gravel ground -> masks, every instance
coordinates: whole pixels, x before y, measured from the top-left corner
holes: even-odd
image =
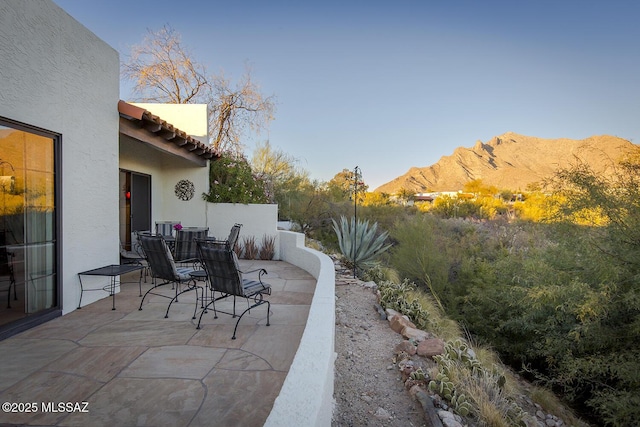
[[[336,276],[336,315],[335,346],[336,352],[334,392],[335,404],[332,426],[389,426],[400,427],[427,426],[421,405],[412,399],[402,382],[400,373],[393,362],[393,351],[396,345],[402,342],[402,336],[394,332],[389,326],[387,320],[381,320],[379,313],[375,310],[376,297],[370,288],[366,287],[360,282]]]

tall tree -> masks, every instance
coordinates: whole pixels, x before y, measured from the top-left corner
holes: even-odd
[[[251,69],[247,67],[241,79],[234,85],[222,75],[212,77],[213,98],[210,104],[210,114],[209,121],[212,132],[212,144],[219,152],[228,151],[238,154],[243,150],[242,138],[247,130],[259,132],[265,128],[273,118],[275,110],[275,96],[263,97],[259,87],[251,78]]]
[[[181,36],[167,24],[157,31],[149,31],[142,44],[132,46],[129,60],[122,63],[122,77],[134,82],[134,92],[139,100],[145,102],[172,103],[181,104],[201,102],[210,102],[212,93],[212,87],[208,80],[206,67],[192,59],[190,52],[181,45]]]
[[[361,176],[356,177],[354,170],[344,169],[342,171],[337,173],[326,185],[327,192],[332,200],[337,201],[347,201],[357,193],[359,202],[362,202],[364,195],[368,190],[368,186],[361,180]]]
[[[255,175],[264,182],[272,200],[277,202],[279,193],[287,193],[294,190],[300,180],[308,179],[308,172],[299,170],[296,166],[296,159],[290,155],[279,149],[272,147],[269,141],[257,144],[251,159],[251,165]]]
[[[259,87],[252,79],[250,67],[246,67],[244,75],[235,83],[222,75],[208,75],[206,66],[193,59],[191,53],[182,45],[180,34],[168,25],[156,32],[149,30],[142,44],[133,46],[129,59],[122,64],[122,77],[134,82],[136,100],[144,102],[175,103],[208,103],[210,137],[211,143],[217,151],[231,153],[236,157],[241,157],[243,149],[242,140],[248,131],[258,132],[267,126],[272,119],[275,109],[275,96],[263,96]]]

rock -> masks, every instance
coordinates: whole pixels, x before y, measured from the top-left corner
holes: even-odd
[[[377,288],[377,284],[373,281],[368,281],[370,282],[366,282],[362,283],[362,286],[366,288],[372,289]]]
[[[529,414],[528,414],[523,417],[523,422],[525,426],[526,427],[544,427],[544,425],[541,420],[540,420],[533,416]]]
[[[377,418],[383,420],[387,420],[391,418],[391,416],[389,412],[383,408],[379,407],[378,407],[374,415]]]
[[[394,354],[398,354],[402,352],[404,352],[411,356],[415,355],[416,353],[416,346],[411,343],[410,341],[406,340],[400,343],[395,347]]]
[[[410,388],[409,392],[412,397],[421,404],[424,414],[426,420],[428,425],[434,427],[441,427],[442,425],[441,421],[436,412],[433,401],[426,391],[420,387],[415,385]]]
[[[401,333],[403,337],[409,340],[413,340],[418,343],[432,337],[429,333],[418,329],[413,326],[407,326],[402,329],[400,333]]]
[[[389,318],[389,322],[391,329],[398,333],[402,333],[403,329],[410,327],[415,329],[417,327],[405,316],[396,315],[391,318]]]
[[[425,357],[432,357],[436,355],[444,354],[444,348],[445,344],[443,340],[435,338],[430,338],[419,342],[415,352],[420,356]]]
[[[409,393],[414,399],[418,399],[418,393],[423,392],[425,391],[418,385],[414,385],[409,389]]]
[[[400,316],[402,315],[398,312],[390,308],[388,308],[385,310],[388,320],[389,318],[389,322],[394,316]]]
[[[463,427],[461,423],[460,423],[454,419],[446,418],[448,419],[442,420],[443,427]]]
[[[443,410],[439,410],[438,412],[438,416],[439,416],[441,420],[448,418],[454,419],[454,414],[451,412]]]
[[[387,316],[385,312],[382,308],[378,303],[375,303],[374,306],[375,310],[378,312],[380,320],[387,320]]]
[[[438,415],[442,421],[443,426],[448,427],[462,427],[462,424],[457,420],[455,416],[452,412],[443,410],[439,410]]]

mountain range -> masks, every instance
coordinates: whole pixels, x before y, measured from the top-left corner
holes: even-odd
[[[485,142],[477,141],[472,148],[457,147],[451,155],[441,157],[437,163],[426,167],[411,167],[406,173],[379,187],[374,191],[392,194],[404,188],[416,193],[438,191],[455,191],[462,190],[465,184],[473,180],[480,179],[484,184],[494,186],[502,190],[525,190],[530,186],[541,182],[546,178],[550,178],[558,169],[567,168],[579,162],[586,163],[597,173],[606,175],[612,172],[618,161],[632,148],[638,146],[627,140],[610,135],[594,136],[580,140],[562,138],[556,139],[545,139],[508,132]]]

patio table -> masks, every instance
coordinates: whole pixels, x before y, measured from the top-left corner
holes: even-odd
[[[81,303],[84,290],[85,291],[98,291],[100,290],[109,292],[112,299],[112,310],[115,310],[115,289],[118,283],[117,277],[124,274],[145,268],[144,266],[135,264],[120,264],[118,265],[110,265],[78,273],[81,289],[80,300],[77,308],[81,309]],[[109,284],[100,288],[92,289],[84,289],[82,281],[82,276],[106,276],[111,278]]]

